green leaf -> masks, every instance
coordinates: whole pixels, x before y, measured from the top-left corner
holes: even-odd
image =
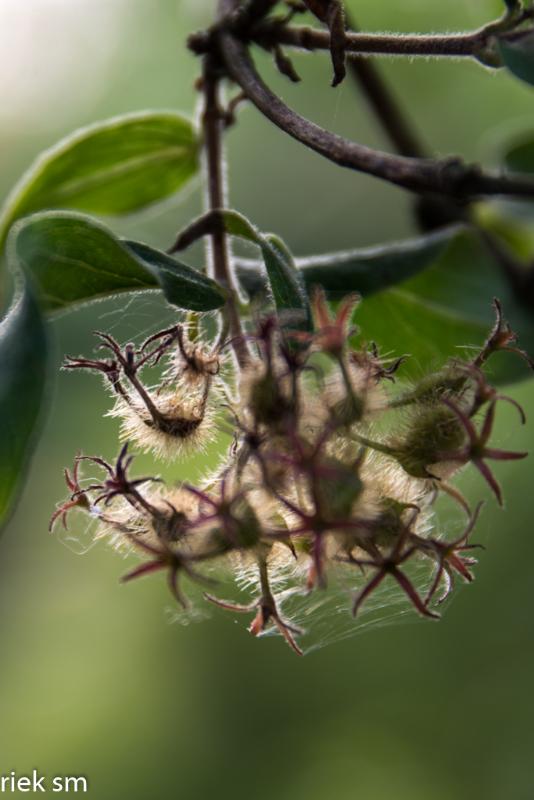
[[[103,297],[117,292],[156,288],[158,284],[156,277],[141,265],[106,227],[87,217],[67,212],[45,212],[28,217],[15,225],[10,234],[8,246],[8,260],[19,264],[34,276],[40,292],[41,304],[46,311],[57,311],[75,304]]]
[[[526,33],[514,35],[514,38],[499,38],[498,42],[498,46],[500,54],[505,66],[517,77],[530,84],[534,84],[534,34],[530,31]]]
[[[380,290],[408,279],[429,267],[443,253],[446,248],[461,232],[461,226],[452,226],[441,231],[397,243],[322,255],[305,259],[296,259],[297,266],[301,269],[306,286],[321,285],[331,298],[339,298],[354,291],[367,296]]]
[[[137,211],[178,191],[198,170],[198,136],[191,122],[180,115],[172,112],[149,111],[113,118],[77,131],[40,156],[16,186],[8,199],[0,216],[0,247],[4,242],[9,228],[15,220],[30,213],[45,209],[72,209],[102,214],[117,215]]]
[[[277,236],[261,234],[245,217],[234,211],[221,211],[226,231],[231,235],[238,237],[257,245],[261,251],[274,301],[278,312],[290,327],[305,330],[310,330],[312,326],[311,319],[311,313],[308,300],[301,277],[286,246]]]
[[[329,299],[338,299],[351,292],[357,292],[365,296],[408,279],[432,265],[445,250],[451,242],[461,235],[462,227],[455,225],[434,233],[400,242],[373,247],[330,253],[304,258],[295,258],[295,264],[301,272],[304,283],[309,291],[318,284],[324,289]],[[238,277],[251,296],[261,291],[263,281],[258,264],[247,260],[237,261]]]
[[[161,288],[169,302],[182,308],[205,311],[224,305],[225,295],[215,282],[163,253],[140,243],[124,243],[102,224],[88,217],[71,212],[44,212],[24,219],[15,225],[10,234],[8,246],[8,258],[19,264],[34,277],[40,292],[40,301],[46,311],[58,311],[79,303],[86,302],[121,292]]]
[[[493,322],[492,298],[496,297],[501,300],[505,316],[519,336],[520,346],[534,354],[534,315],[521,306],[499,268],[489,256],[476,235],[468,231],[460,235],[433,266],[400,285],[381,292],[362,302],[357,314],[357,321],[366,340],[377,342],[384,352],[394,355],[408,354],[412,356],[403,368],[403,373],[417,377],[430,368],[436,368],[451,356],[461,356],[474,351],[482,344]],[[496,381],[505,383],[529,377],[529,370],[519,358],[509,353],[498,353],[492,359],[489,366]]]
[[[217,283],[197,270],[181,262],[161,251],[139,242],[123,240],[124,244],[129,252],[148,267],[156,276],[168,302],[179,307],[197,311],[207,311],[219,308],[223,305],[226,299],[226,293]]]
[[[0,527],[5,524],[13,510],[20,491],[27,466],[36,441],[47,380],[48,356],[48,339],[45,324],[31,288],[27,283],[15,299],[5,318],[0,324],[0,417],[2,424],[0,439]]]
[[[530,173],[534,173],[534,131],[529,131],[520,136],[515,136],[513,140],[504,147],[501,153],[501,159],[508,170],[516,172]]]

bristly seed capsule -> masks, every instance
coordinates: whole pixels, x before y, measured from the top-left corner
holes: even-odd
[[[77,509],[98,518],[98,534],[145,557],[123,580],[158,572],[165,572],[172,595],[184,606],[189,602],[183,590],[183,577],[207,587],[206,600],[224,609],[253,614],[249,629],[255,636],[274,626],[297,654],[302,628],[284,615],[284,600],[296,592],[308,598],[314,590],[328,590],[328,578],[343,570],[353,582],[352,611],[355,615],[385,580],[393,582],[420,616],[437,618],[436,608],[453,589],[456,576],[471,582],[475,560],[470,538],[481,507],[472,511],[460,491],[449,482],[462,467],[473,463],[501,504],[503,492],[487,461],[519,459],[527,455],[493,448],[489,442],[499,401],[512,402],[524,423],[523,409],[489,384],[483,370],[492,353],[505,350],[534,363],[515,344],[515,335],[504,320],[499,302],[495,301],[496,322],[485,343],[471,361],[452,360],[403,392],[394,381],[405,357],[385,361],[374,344],[369,350],[356,350],[350,345],[351,320],[358,298],[348,296],[332,319],[324,296],[318,291],[314,298],[315,334],[297,333],[298,357],[274,317],[261,320],[255,333],[255,356],[236,380],[219,346],[191,342],[180,324],[159,332],[136,348],[132,343],[122,347],[107,333],[97,333],[107,359],[67,358],[66,369],[87,369],[101,374],[116,401],[112,414],[121,419],[123,437],[157,456],[173,459],[200,448],[231,422],[233,438],[225,465],[201,486],[168,487],[154,477],[132,478],[128,443],[124,445],[114,466],[98,456],[77,456],[72,472],[64,471],[70,495],[52,515],[51,527]],[[246,606],[220,598],[211,570],[214,565],[220,575],[232,570],[255,570],[257,596]],[[441,491],[457,502],[469,517],[464,532],[454,540],[446,540],[434,527],[433,505]],[[416,560],[430,564],[426,587],[415,583],[410,567]],[[146,369],[163,367],[156,386],[145,384]],[[93,480],[83,481],[80,467],[90,464],[98,474]]]

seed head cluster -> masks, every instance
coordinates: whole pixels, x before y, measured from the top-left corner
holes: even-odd
[[[499,302],[494,300],[496,321],[484,344],[471,360],[450,359],[444,366],[405,388],[395,381],[405,358],[383,359],[375,345],[354,348],[351,321],[358,298],[347,296],[333,317],[323,294],[317,291],[313,301],[315,332],[293,332],[271,315],[259,321],[251,338],[251,359],[238,374],[231,365],[225,344],[206,344],[192,338],[180,324],[151,336],[140,347],[119,345],[108,333],[98,333],[106,359],[68,358],[64,368],[99,372],[115,399],[112,414],[120,419],[123,444],[115,465],[97,456],[78,455],[72,471],[65,471],[69,495],[52,516],[51,527],[76,509],[97,519],[97,535],[138,554],[140,563],[122,579],[126,581],[152,573],[163,573],[177,602],[186,607],[188,586],[192,580],[205,588],[205,600],[229,611],[251,614],[250,630],[255,636],[275,627],[297,654],[302,629],[284,617],[284,600],[292,591],[313,602],[314,592],[328,591],[329,576],[342,569],[350,574],[353,591],[346,605],[355,615],[383,581],[395,583],[417,613],[425,617],[438,618],[438,608],[454,587],[456,577],[471,582],[475,561],[471,536],[481,505],[473,510],[450,479],[469,463],[479,471],[501,505],[503,494],[488,462],[524,458],[526,454],[493,448],[490,443],[497,403],[512,402],[524,423],[522,407],[490,385],[484,371],[488,360],[496,351],[510,351],[533,363],[515,344],[515,335],[504,320]],[[179,460],[221,434],[230,425],[233,438],[223,465],[198,487],[186,482],[171,486],[154,477],[132,475],[133,446],[168,460]],[[433,505],[442,492],[462,508],[466,516],[464,533],[450,541],[436,527]],[[219,579],[243,568],[254,574],[257,593],[250,604],[240,605],[228,599]],[[409,575],[415,561],[428,563],[428,581],[421,589]],[[156,369],[160,375],[154,387],[144,377]],[[97,476],[81,478],[82,468]]]

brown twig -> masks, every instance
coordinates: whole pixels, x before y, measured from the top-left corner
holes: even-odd
[[[363,33],[352,31],[346,32],[346,45],[345,50],[347,54],[422,57],[468,57],[478,59],[479,53],[487,44],[489,36],[481,30],[473,33],[462,33],[442,35],[432,34],[414,34],[408,35]],[[276,42],[282,45],[310,51],[330,49],[330,36],[328,32],[307,26],[297,26],[279,25],[276,20],[265,22],[254,31],[254,40],[261,44]]]
[[[373,60],[363,57],[354,55],[348,62],[349,71],[360,86],[368,102],[381,124],[384,131],[398,154],[410,157],[424,158],[428,155],[426,149],[415,131],[403,113],[396,99],[377,68]],[[349,28],[356,30],[356,26],[350,14],[346,11],[346,20]]]
[[[235,20],[239,4],[234,0],[219,0],[217,25],[206,34],[203,41],[208,50],[218,52],[229,76],[240,86],[243,94],[269,119],[286,133],[338,165],[372,175],[418,194],[418,219],[424,228],[432,228],[457,220],[470,221],[469,203],[483,196],[504,195],[534,198],[534,180],[530,177],[487,172],[477,165],[466,164],[459,158],[433,159],[425,156],[425,151],[411,130],[402,113],[371,63],[362,58],[353,60],[351,69],[363,87],[386,131],[396,146],[398,155],[378,151],[331,133],[296,113],[271,91],[257,72],[249,53],[247,35],[236,31]],[[472,33],[438,37],[426,36],[398,37],[403,40],[425,42],[424,47],[447,41],[447,47],[456,54],[473,55],[488,45],[496,34],[511,30],[534,15],[534,11],[524,10],[520,14],[506,13],[503,18]],[[511,282],[513,290],[522,296],[525,277],[519,275],[520,267],[509,258],[503,263],[501,248],[493,236],[478,230],[484,242]],[[276,43],[290,43],[297,30],[301,41],[307,42],[308,29],[292,28],[278,20],[266,19],[252,26],[254,37],[261,42],[262,30],[272,30],[276,35]],[[313,41],[329,48],[330,32],[312,31]],[[396,37],[366,36],[350,32],[347,41],[388,40]],[[530,305],[530,291],[522,298]]]
[[[525,10],[520,17],[506,14],[502,19],[484,26],[474,31],[448,34],[398,34],[362,33],[353,29],[345,31],[344,48],[346,54],[445,58],[472,58],[492,67],[502,66],[494,45],[496,35],[514,31],[521,24],[533,16],[532,11]],[[331,46],[331,37],[329,32],[306,26],[293,26],[282,24],[278,19],[269,19],[262,22],[254,28],[253,39],[262,45],[277,44],[310,51],[319,50],[329,50]],[[522,29],[521,36],[528,31]]]
[[[419,225],[425,230],[432,229],[454,221],[458,221],[470,224],[478,235],[483,245],[502,271],[512,290],[527,305],[532,305],[534,295],[530,288],[529,272],[515,257],[494,233],[487,231],[471,217],[469,205],[458,204],[449,198],[422,194],[416,199],[415,212]],[[349,70],[365,94],[385,132],[400,155],[421,158],[427,157],[428,153],[406,115],[391,93],[387,84],[371,59],[363,57],[353,57],[349,62]],[[348,13],[346,17],[348,26],[352,31],[358,28]]]
[[[227,73],[241,88],[248,98],[265,116],[286,133],[331,161],[341,166],[372,175],[409,190],[420,193],[430,192],[466,201],[485,195],[512,195],[522,197],[534,197],[534,179],[526,177],[485,172],[478,166],[465,164],[458,158],[434,159],[407,158],[375,150],[332,133],[296,113],[271,91],[256,71],[245,44],[222,26],[217,33],[217,40]],[[223,8],[233,8],[233,0],[220,0]]]
[[[432,155],[426,147],[383,77],[375,60],[368,57],[353,54],[348,61],[348,72],[359,86],[381,126],[396,152],[402,156],[418,158],[428,158]],[[468,222],[468,212],[464,204],[457,203],[453,199],[432,194],[422,194],[415,198],[414,212],[419,228],[426,232],[459,221]],[[345,12],[347,27],[354,31],[358,28],[349,12]]]
[[[226,196],[224,178],[224,157],[222,143],[222,134],[225,123],[225,115],[219,102],[220,75],[212,55],[204,55],[202,89],[204,96],[204,106],[202,116],[207,184],[207,210],[214,211],[225,207]],[[229,296],[223,312],[227,317],[232,340],[232,345],[239,365],[244,367],[250,356],[243,332],[236,302],[237,293],[231,266],[228,238],[223,227],[219,227],[210,232],[210,240],[207,251],[207,258],[211,275],[219,283],[229,290]]]

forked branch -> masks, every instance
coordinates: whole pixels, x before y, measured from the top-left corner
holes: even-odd
[[[510,195],[522,197],[534,197],[534,180],[528,177],[486,172],[476,165],[466,164],[459,158],[429,159],[403,157],[373,149],[330,132],[300,115],[287,106],[265,83],[258,73],[249,54],[247,46],[228,29],[222,26],[218,29],[216,39],[223,62],[229,76],[242,90],[248,99],[272,122],[290,136],[336,164],[383,179],[400,187],[419,193],[434,193],[468,201],[484,195]],[[234,6],[234,0],[221,0],[221,5],[230,12]]]

